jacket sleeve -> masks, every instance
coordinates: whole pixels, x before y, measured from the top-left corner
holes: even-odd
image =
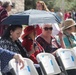
[[[3,69],[7,66],[9,62],[13,57],[15,53],[11,52],[11,51],[0,48],[0,55],[1,67],[1,71],[3,71]]]

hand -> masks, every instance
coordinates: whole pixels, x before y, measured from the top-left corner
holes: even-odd
[[[23,64],[22,65],[20,68],[21,70],[24,66],[24,61],[23,57],[19,54],[15,54],[14,57],[19,64],[19,65]]]
[[[60,30],[58,34],[61,39],[63,36],[63,32],[61,31]]]

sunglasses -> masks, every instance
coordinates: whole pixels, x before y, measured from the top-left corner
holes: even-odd
[[[49,27],[45,27],[44,29],[45,31],[50,30],[50,31],[54,28],[51,27],[47,28]]]

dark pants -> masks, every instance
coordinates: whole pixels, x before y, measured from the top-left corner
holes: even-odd
[[[73,70],[67,70],[68,75],[76,75],[76,69],[71,69]]]
[[[2,73],[2,75],[16,75],[15,71],[12,69],[10,71],[6,73]]]
[[[37,67],[36,69],[39,75],[43,75],[42,74],[40,67]]]

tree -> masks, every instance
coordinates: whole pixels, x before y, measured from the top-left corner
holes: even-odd
[[[36,0],[25,0],[25,10],[30,9],[32,9],[36,7]]]
[[[56,10],[58,10],[60,8],[66,10],[70,10],[75,9],[76,11],[76,0],[41,0],[44,1],[49,9],[49,11],[52,7],[53,8]],[[36,1],[39,1],[37,0],[25,0],[25,10],[35,8],[36,6]]]
[[[55,0],[55,4],[54,7],[64,8],[66,10],[71,10],[74,6],[75,5],[76,5],[75,1],[76,3],[76,0]]]

